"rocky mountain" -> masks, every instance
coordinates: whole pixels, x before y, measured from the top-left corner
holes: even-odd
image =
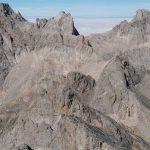
[[[146,10],[138,10],[134,18],[131,22],[123,21],[109,32],[102,34],[94,34],[87,37],[81,36],[75,27],[71,14],[62,12],[56,17],[48,19],[37,19],[35,23],[28,22],[20,13],[15,13],[8,4],[0,3],[0,85],[1,89],[0,94],[0,150],[150,150],[150,96],[149,92],[150,88],[150,49],[149,45],[150,39],[150,11]]]

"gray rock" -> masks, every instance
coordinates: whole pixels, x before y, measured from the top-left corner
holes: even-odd
[[[20,146],[16,149],[19,150],[32,150],[28,145],[24,144]]]
[[[74,25],[73,19],[71,15],[61,11],[58,16],[50,19],[37,19],[35,23],[30,23],[24,19],[20,13],[15,13],[8,4],[1,3],[0,6],[0,100],[0,150],[10,150],[14,149],[23,150],[31,150],[32,148],[36,150],[73,150],[77,149],[82,150],[150,150],[150,96],[149,92],[150,86],[150,49],[149,45],[150,39],[149,33],[150,27],[150,19],[149,12],[144,10],[139,10],[136,16],[131,22],[123,21],[109,32],[102,34],[98,34],[87,37],[80,35]]]
[[[132,21],[134,22],[135,21],[141,21],[139,20],[145,19],[149,17],[150,17],[150,11],[148,10],[143,9],[139,9],[136,13],[136,14]]]

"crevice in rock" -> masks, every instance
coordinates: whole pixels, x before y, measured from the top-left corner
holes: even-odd
[[[143,78],[145,74],[145,69],[141,67],[136,68],[136,69],[127,61],[123,61],[123,68],[122,66],[125,81],[126,85],[127,88],[133,90],[135,86],[136,85],[140,83]]]
[[[24,144],[20,146],[16,149],[19,150],[34,150],[26,144]]]

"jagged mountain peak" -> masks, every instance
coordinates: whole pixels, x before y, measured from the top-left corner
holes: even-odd
[[[10,4],[4,3],[0,3],[0,13],[4,13],[6,15],[10,15],[14,13],[13,9],[8,5]]]
[[[44,26],[47,31],[45,32],[49,32],[53,33],[56,32],[54,33],[58,32],[63,35],[63,34],[76,35],[76,36],[80,34],[79,33],[75,27],[74,24],[73,18],[71,14],[69,13],[67,13],[63,11],[61,11],[57,16],[49,19],[50,20],[45,19],[41,19],[37,18],[36,20],[36,24],[38,28],[42,28],[43,30]]]
[[[138,10],[137,10],[136,14],[132,21],[138,21],[148,17],[150,17],[150,11],[145,9],[140,9]]]
[[[26,20],[19,11],[18,11],[16,15],[18,19],[20,19],[22,21],[26,21]]]
[[[69,13],[64,12],[66,11],[60,11],[59,13],[55,18],[56,21],[58,21],[62,20],[66,18],[71,21],[73,21],[73,18],[71,14]]]
[[[65,11],[60,11],[59,14],[60,17],[62,17],[66,15],[67,15]]]
[[[8,5],[10,4],[4,3],[0,3],[0,13],[4,13],[6,15],[10,15],[14,13],[13,9]]]
[[[113,30],[104,34],[88,37],[80,36],[73,36],[79,34],[74,26],[73,18],[70,14],[63,11],[56,16],[50,19],[37,19],[35,23],[26,22],[18,20],[22,14],[13,12],[8,13],[4,10],[9,10],[9,7],[2,4],[0,11],[6,13],[0,13],[0,115],[0,150],[32,150],[44,150],[48,149],[55,150],[72,150],[76,149],[85,150],[89,149],[94,150],[98,149],[105,150],[150,150],[150,125],[150,96],[149,92],[150,86],[150,49],[142,47],[150,43],[150,37],[149,22],[144,20],[131,23],[132,22],[123,21]]]
[[[59,12],[58,16],[57,16],[54,18],[55,20],[58,24],[63,32],[64,33],[69,33],[73,35],[77,35],[75,36],[79,35],[79,33],[75,27],[74,24],[73,18],[71,14],[69,13],[64,12],[66,11],[63,11]]]
[[[14,11],[10,6],[9,4],[5,3],[0,3],[0,14],[2,17],[6,16],[4,17],[10,16],[13,20],[26,21],[26,19],[22,17],[22,16],[20,12],[16,13]]]
[[[112,29],[114,30],[118,29],[116,30],[121,29],[122,29],[126,27],[129,23],[127,20],[122,21],[119,25],[117,25]]]

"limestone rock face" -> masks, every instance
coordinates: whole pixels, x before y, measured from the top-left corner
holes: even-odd
[[[98,34],[87,37],[80,35],[74,25],[72,16],[61,11],[58,16],[50,19],[37,19],[35,23],[31,23],[24,19],[20,13],[15,13],[8,4],[1,3],[0,6],[0,98],[0,150],[98,150],[150,150],[150,95],[149,91],[150,87],[150,49],[149,45],[150,39],[149,33],[150,27],[150,17],[148,12],[144,10],[140,10],[131,22],[124,21],[110,31],[104,34]]]

